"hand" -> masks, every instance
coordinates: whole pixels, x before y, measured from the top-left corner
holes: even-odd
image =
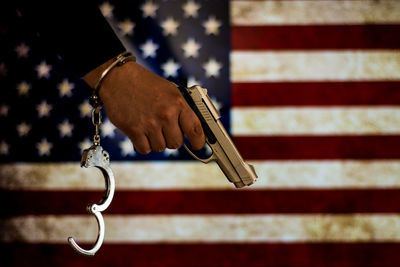
[[[199,120],[195,114],[185,101],[177,87],[172,83],[161,77],[147,70],[134,62],[127,62],[121,66],[113,68],[104,79],[100,88],[100,96],[104,104],[107,114],[112,123],[130,138],[137,152],[144,154],[148,153],[152,150],[157,152],[161,152],[166,148],[175,149],[180,147],[183,143],[183,133],[187,136],[193,149],[201,149],[205,143],[205,137]],[[86,74],[83,78],[92,88],[102,73],[102,71],[113,61],[111,60]]]

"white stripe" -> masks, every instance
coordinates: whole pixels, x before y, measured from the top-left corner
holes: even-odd
[[[232,134],[236,136],[290,135],[367,135],[396,134],[400,134],[400,107],[380,107],[366,106],[364,107],[352,107],[322,108],[318,107],[296,108],[235,108],[231,110]]]
[[[278,51],[268,52],[234,51],[231,55],[231,79],[235,82],[278,81],[316,81],[327,80],[338,81],[361,80],[389,80],[400,79],[400,50],[384,51],[372,51],[364,50],[362,51],[294,51],[286,52]]]
[[[383,0],[378,1],[374,0],[328,1],[273,1],[231,1],[231,23],[234,25],[283,25],[338,24],[387,24],[400,22],[400,1],[396,0],[387,1]]]
[[[152,243],[217,242],[241,243],[262,242],[384,242],[400,242],[400,215],[355,214],[357,215],[280,215],[204,216],[105,216],[106,232],[105,243]],[[0,225],[3,231],[0,236],[0,242],[13,242],[18,241],[34,243],[66,243],[67,237],[72,236],[80,243],[95,243],[97,227],[95,219],[88,216],[27,216],[0,220]]]
[[[349,160],[341,161],[333,160],[331,161],[261,161],[253,162],[259,178],[255,184],[248,189],[291,188],[400,188],[400,160]],[[112,167],[115,174],[117,190],[153,190],[166,189],[187,190],[228,189],[235,190],[232,184],[228,182],[216,164],[204,164],[192,162],[178,162],[137,162],[113,163]],[[79,167],[79,162],[74,163],[64,163],[54,164],[32,163],[6,164],[0,165],[0,188],[8,190],[104,190],[104,181],[99,172],[94,168],[85,169]]]

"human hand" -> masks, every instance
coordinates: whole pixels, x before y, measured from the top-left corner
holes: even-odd
[[[163,78],[147,70],[134,62],[127,62],[121,66],[113,68],[104,79],[101,85],[99,94],[103,102],[108,116],[112,123],[130,138],[137,152],[144,154],[148,154],[151,150],[158,152],[162,151],[166,148],[175,149],[179,147],[183,144],[183,133],[187,136],[193,149],[201,149],[205,143],[205,137],[199,119],[188,105],[175,85]],[[102,72],[113,61],[110,60],[87,74],[82,78],[92,87],[96,83]]]

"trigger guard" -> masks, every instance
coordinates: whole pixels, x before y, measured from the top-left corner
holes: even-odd
[[[211,152],[213,152],[211,156],[209,158],[203,159],[200,158],[193,153],[186,145],[187,144],[183,144],[184,147],[189,154],[196,159],[206,164],[212,161],[215,161],[216,160],[214,155],[214,151]],[[211,149],[212,151],[212,148]]]

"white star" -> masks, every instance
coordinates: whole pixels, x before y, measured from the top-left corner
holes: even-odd
[[[48,117],[52,108],[52,106],[48,104],[44,99],[36,108],[38,112],[38,117],[40,118],[44,117]]]
[[[78,145],[81,152],[82,150],[83,152],[83,150],[88,148],[92,146],[93,143],[88,139],[90,138],[85,138],[81,143],[80,141]]]
[[[195,2],[191,0],[188,0],[182,7],[182,8],[184,11],[184,15],[186,18],[191,17],[196,18],[198,15],[198,10],[199,10],[201,6]]]
[[[21,123],[17,125],[17,130],[20,137],[28,135],[28,134],[31,129],[31,125],[28,124],[24,122]]]
[[[103,16],[107,18],[111,18],[113,16],[112,11],[113,13],[114,6],[110,5],[110,3],[109,2],[105,2],[103,3],[99,6],[99,7]]]
[[[52,66],[47,64],[45,61],[43,61],[38,65],[37,65],[35,69],[37,72],[38,78],[44,78],[48,79],[50,76],[50,72],[52,68]]]
[[[148,39],[144,44],[140,46],[140,48],[143,52],[143,55],[145,58],[149,57],[154,58],[156,57],[156,51],[159,47],[159,45],[155,43],[150,39]]]
[[[179,153],[178,149],[172,149],[166,148],[163,152],[164,156],[166,157],[173,156],[175,157],[179,155]]]
[[[8,115],[8,114],[10,107],[7,105],[4,104],[0,106],[0,116],[2,116],[7,117]]]
[[[189,87],[193,87],[191,86],[197,85],[201,86],[201,85],[200,81],[196,80],[196,78],[194,76],[190,76],[188,79],[187,86]]]
[[[163,29],[163,34],[166,35],[176,35],[177,33],[177,28],[179,27],[179,23],[172,18],[173,17],[170,17],[168,18],[162,22],[161,26]]]
[[[101,135],[104,137],[114,137],[115,133],[114,132],[116,128],[110,121],[110,120],[107,119],[105,122],[100,125],[101,131]]]
[[[52,143],[49,143],[46,138],[43,138],[40,142],[36,144],[36,149],[37,147],[39,156],[48,156],[50,155],[50,151],[53,146]]]
[[[0,144],[0,154],[3,155],[8,155],[9,153],[9,145],[3,140]]]
[[[17,54],[17,57],[20,58],[27,58],[28,56],[29,50],[30,52],[30,47],[26,45],[23,43],[22,43],[16,47],[15,50]]]
[[[72,96],[72,88],[73,90],[75,86],[74,83],[71,83],[67,80],[69,79],[65,79],[60,83],[58,84],[59,96],[61,97],[65,96],[69,97]]]
[[[18,84],[17,85],[18,95],[22,96],[23,95],[27,96],[30,89],[31,89],[31,85],[24,81],[23,81]]]
[[[132,156],[134,156],[136,154],[134,150],[133,146],[129,138],[125,138],[123,141],[119,142],[119,146],[121,150],[121,155],[125,157],[129,155]]]
[[[222,107],[222,103],[218,101],[215,97],[211,97],[212,102],[214,106],[217,110],[219,113]]]
[[[156,14],[156,12],[159,6],[155,4],[151,1],[147,1],[139,8],[142,10],[144,18],[149,17],[155,18]]]
[[[199,53],[199,51],[198,51],[201,47],[202,46],[193,39],[194,38],[190,38],[182,45],[182,49],[184,50],[184,54],[186,58],[191,57],[195,58],[198,57]]]
[[[212,34],[217,35],[219,34],[219,27],[221,26],[221,22],[217,20],[216,19],[214,16],[210,16],[207,21],[206,21],[202,24],[205,28],[206,30],[206,34],[208,35]]]
[[[125,21],[119,23],[118,26],[124,35],[131,35],[133,34],[133,30],[135,26],[135,23],[134,23],[129,19],[128,18],[124,20]]]
[[[60,137],[62,138],[67,136],[70,137],[72,136],[72,131],[74,127],[73,125],[69,123],[69,121],[65,119],[62,123],[58,124],[58,129],[60,132]]]
[[[85,117],[90,117],[91,115],[92,110],[92,106],[90,104],[88,100],[85,101],[81,104],[79,105],[80,115],[82,118]]]
[[[178,73],[179,72],[177,72],[180,67],[181,66],[172,59],[169,59],[166,63],[162,64],[161,67],[162,68],[164,72],[164,76],[167,77],[177,77]]]
[[[217,61],[213,58],[211,58],[204,65],[203,63],[203,68],[204,68],[206,72],[206,76],[209,77],[217,77],[219,76],[219,72],[222,67],[222,64]]]

